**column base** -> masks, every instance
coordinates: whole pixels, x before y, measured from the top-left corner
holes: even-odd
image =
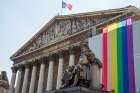
[[[74,88],[69,88],[56,90],[45,92],[43,93],[112,93],[114,92],[100,90],[99,89],[95,89],[93,90],[88,88],[82,87],[72,87]]]

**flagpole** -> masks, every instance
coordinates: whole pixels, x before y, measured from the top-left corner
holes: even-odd
[[[62,6],[63,0],[61,0],[61,6],[60,15],[62,15],[63,10]]]

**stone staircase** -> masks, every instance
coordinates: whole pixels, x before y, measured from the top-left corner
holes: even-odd
[[[56,90],[50,91],[47,92],[47,91],[44,93],[113,93],[115,92],[109,91],[95,90],[96,89],[93,90],[88,88],[82,87],[72,87],[74,88],[69,88]]]

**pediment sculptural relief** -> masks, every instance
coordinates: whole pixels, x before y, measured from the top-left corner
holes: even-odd
[[[83,30],[95,25],[96,24],[98,24],[104,21],[109,19],[109,18],[117,15],[111,15],[113,16],[109,16],[97,17],[95,18],[94,16],[83,18],[74,18],[63,20],[59,19],[55,20],[55,22],[49,26],[46,30],[41,33],[35,38],[29,43],[31,44],[28,44],[25,48],[21,49],[21,51],[17,54],[14,56],[18,56],[34,50],[39,48],[43,46],[58,40],[61,40],[66,37]]]

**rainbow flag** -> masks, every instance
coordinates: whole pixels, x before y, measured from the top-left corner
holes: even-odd
[[[132,23],[132,19],[130,18],[126,18],[128,19],[123,20],[120,22],[113,23],[104,27],[102,30],[102,60],[103,64],[102,75],[102,82],[104,86],[104,90],[114,90],[115,92],[116,93],[136,93],[135,85],[134,64],[133,46],[133,40]]]

